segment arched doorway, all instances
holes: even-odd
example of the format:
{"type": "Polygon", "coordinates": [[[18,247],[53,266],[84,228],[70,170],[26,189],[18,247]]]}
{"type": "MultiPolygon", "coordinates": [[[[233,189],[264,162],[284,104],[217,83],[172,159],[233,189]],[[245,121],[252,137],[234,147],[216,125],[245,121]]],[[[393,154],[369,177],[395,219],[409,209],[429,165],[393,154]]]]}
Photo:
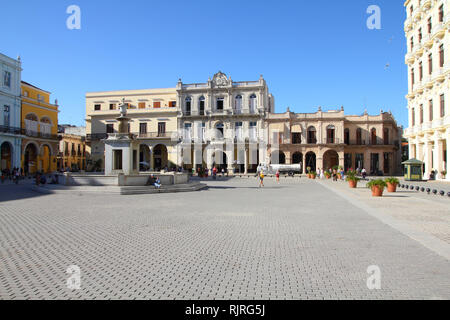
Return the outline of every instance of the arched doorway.
{"type": "Polygon", "coordinates": [[[213,167],[215,167],[219,170],[217,171],[220,172],[222,171],[222,168],[226,173],[228,165],[227,157],[226,153],[220,150],[216,150],[213,155],[213,159],[212,157],[213,163],[213,167]]]}
{"type": "Polygon", "coordinates": [[[139,170],[142,171],[147,171],[150,169],[151,165],[151,154],[149,146],[144,144],[141,144],[140,146],[139,165],[139,170]]]}
{"type": "Polygon", "coordinates": [[[26,146],[24,153],[24,170],[25,174],[33,174],[37,172],[37,160],[38,150],[35,144],[31,143],[26,146]]]}
{"type": "Polygon", "coordinates": [[[167,147],[164,145],[158,144],[160,145],[155,146],[153,150],[154,162],[154,170],[159,171],[167,167],[168,167],[168,154],[167,147]]]}
{"type": "Polygon", "coordinates": [[[284,153],[285,152],[279,151],[273,151],[271,155],[271,163],[274,164],[286,164],[286,157],[284,153]]]}
{"type": "Polygon", "coordinates": [[[310,168],[311,171],[316,171],[316,156],[314,152],[308,152],[306,155],[306,168],[310,168]]]}
{"type": "Polygon", "coordinates": [[[51,168],[51,150],[49,146],[47,145],[42,145],[41,150],[40,158],[39,163],[40,168],[38,169],[40,170],[44,173],[48,173],[52,171],[51,168]]]}
{"type": "Polygon", "coordinates": [[[333,150],[330,150],[326,151],[323,157],[323,169],[326,170],[334,167],[339,165],[339,156],[337,152],[333,150]]]}
{"type": "Polygon", "coordinates": [[[8,142],[3,142],[0,147],[0,152],[1,156],[0,161],[0,170],[6,170],[4,169],[11,170],[12,168],[13,150],[11,144],[8,142]]]}

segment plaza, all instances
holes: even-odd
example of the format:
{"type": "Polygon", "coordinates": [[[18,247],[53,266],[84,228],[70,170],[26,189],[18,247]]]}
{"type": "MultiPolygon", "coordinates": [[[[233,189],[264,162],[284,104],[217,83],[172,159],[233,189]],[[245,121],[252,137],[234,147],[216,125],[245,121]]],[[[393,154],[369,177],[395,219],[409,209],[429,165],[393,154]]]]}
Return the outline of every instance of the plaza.
{"type": "Polygon", "coordinates": [[[379,199],[369,198],[370,192],[361,185],[358,189],[349,190],[346,183],[302,178],[282,178],[278,185],[273,177],[266,179],[264,188],[259,188],[255,177],[202,181],[209,186],[203,191],[187,193],[123,196],[105,194],[93,195],[74,192],[70,194],[42,194],[33,191],[30,181],[15,185],[8,183],[0,186],[0,299],[204,299],[208,300],[249,299],[450,299],[450,219],[448,198],[402,190],[379,199]],[[77,265],[81,271],[81,290],[67,289],[67,267],[77,265]],[[381,273],[381,290],[369,290],[367,284],[369,266],[379,266],[381,273]]]}

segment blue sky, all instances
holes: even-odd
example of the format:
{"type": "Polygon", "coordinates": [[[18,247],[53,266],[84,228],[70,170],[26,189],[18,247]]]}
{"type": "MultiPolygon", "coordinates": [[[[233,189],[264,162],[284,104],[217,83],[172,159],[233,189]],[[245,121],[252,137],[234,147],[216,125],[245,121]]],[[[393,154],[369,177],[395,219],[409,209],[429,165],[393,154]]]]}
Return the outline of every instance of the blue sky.
{"type": "Polygon", "coordinates": [[[303,0],[256,1],[250,0],[207,1],[99,0],[42,1],[16,0],[2,3],[3,14],[0,20],[0,52],[12,57],[22,56],[23,65],[22,79],[53,93],[52,99],[58,98],[60,106],[59,122],[83,125],[85,116],[85,93],[93,91],[174,87],[180,76],[185,83],[204,82],[220,69],[236,81],[257,80],[262,73],[276,99],[276,112],[284,112],[288,106],[295,112],[315,112],[318,105],[328,110],[344,106],[347,114],[361,114],[366,108],[370,114],[378,114],[380,109],[392,111],[399,124],[407,127],[407,70],[404,60],[406,46],[403,25],[406,15],[402,0],[307,1],[303,0]],[[66,8],[71,4],[79,5],[82,15],[81,30],[68,30],[66,8]],[[381,30],[369,30],[365,24],[369,16],[366,11],[369,5],[378,5],[381,9],[381,30]]]}

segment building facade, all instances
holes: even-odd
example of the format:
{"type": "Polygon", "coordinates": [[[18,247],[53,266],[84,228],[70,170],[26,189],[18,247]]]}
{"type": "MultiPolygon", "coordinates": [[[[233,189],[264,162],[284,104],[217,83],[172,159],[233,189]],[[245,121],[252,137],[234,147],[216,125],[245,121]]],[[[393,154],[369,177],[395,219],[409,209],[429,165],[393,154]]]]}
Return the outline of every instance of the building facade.
{"type": "Polygon", "coordinates": [[[243,173],[255,172],[259,163],[265,163],[267,140],[265,136],[264,120],[267,114],[274,111],[274,98],[269,92],[266,82],[262,76],[257,81],[247,81],[235,82],[223,73],[218,72],[205,83],[184,84],[180,79],[177,85],[177,92],[179,115],[178,126],[179,132],[183,132],[181,146],[182,152],[179,156],[178,163],[186,169],[192,169],[196,171],[201,167],[210,169],[215,166],[229,173],[239,172],[243,173]]]}
{"type": "Polygon", "coordinates": [[[21,145],[22,141],[21,120],[21,70],[22,72],[20,57],[16,60],[0,54],[0,115],[0,171],[5,170],[10,170],[14,168],[20,168],[21,164],[21,145]]]}
{"type": "Polygon", "coordinates": [[[57,162],[59,171],[63,171],[67,170],[74,171],[86,171],[86,146],[85,142],[86,134],[86,128],[67,125],[63,125],[59,127],[58,134],[60,138],[57,162]]]}
{"type": "Polygon", "coordinates": [[[408,93],[406,97],[408,101],[409,126],[406,130],[405,135],[409,142],[409,157],[418,159],[424,162],[424,178],[429,178],[432,171],[436,173],[437,178],[450,180],[449,174],[444,175],[450,169],[448,165],[450,132],[450,39],[449,35],[450,27],[450,2],[442,0],[409,0],[404,3],[408,15],[405,24],[405,33],[407,41],[407,52],[405,61],[408,66],[408,93]]]}
{"type": "Polygon", "coordinates": [[[21,86],[22,96],[21,127],[25,136],[22,140],[22,153],[21,166],[24,170],[25,174],[32,174],[38,172],[49,173],[57,170],[58,134],[58,108],[57,101],[53,104],[50,103],[50,92],[41,89],[26,82],[22,81],[21,86]]]}
{"type": "Polygon", "coordinates": [[[122,91],[94,92],[86,94],[86,145],[88,169],[103,170],[105,166],[105,145],[103,141],[109,133],[117,133],[119,124],[117,120],[119,113],[118,107],[123,99],[128,105],[127,115],[130,119],[128,131],[135,135],[140,143],[140,162],[143,167],[155,170],[174,167],[177,163],[177,146],[178,142],[177,127],[177,94],[175,88],[163,89],[133,90],[122,91]]]}
{"type": "Polygon", "coordinates": [[[392,175],[401,173],[401,145],[402,128],[398,126],[391,113],[380,112],[379,116],[371,116],[366,113],[361,116],[345,115],[343,110],[322,111],[320,107],[317,113],[293,113],[288,111],[282,114],[269,114],[266,120],[269,140],[267,152],[270,163],[291,164],[302,164],[303,173],[307,172],[307,167],[314,171],[318,168],[327,170],[336,166],[342,166],[346,171],[350,169],[365,169],[370,174],[392,175]]]}

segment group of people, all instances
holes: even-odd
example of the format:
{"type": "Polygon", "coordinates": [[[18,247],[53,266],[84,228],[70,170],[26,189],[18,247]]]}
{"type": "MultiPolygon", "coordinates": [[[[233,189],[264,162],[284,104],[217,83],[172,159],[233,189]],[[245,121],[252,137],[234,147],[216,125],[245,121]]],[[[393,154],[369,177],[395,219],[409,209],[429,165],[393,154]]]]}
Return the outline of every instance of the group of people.
{"type": "Polygon", "coordinates": [[[11,169],[13,170],[7,169],[5,169],[1,171],[1,175],[0,177],[1,183],[4,183],[7,179],[11,180],[17,184],[18,184],[20,179],[24,178],[25,175],[23,169],[15,168],[11,169]]]}

